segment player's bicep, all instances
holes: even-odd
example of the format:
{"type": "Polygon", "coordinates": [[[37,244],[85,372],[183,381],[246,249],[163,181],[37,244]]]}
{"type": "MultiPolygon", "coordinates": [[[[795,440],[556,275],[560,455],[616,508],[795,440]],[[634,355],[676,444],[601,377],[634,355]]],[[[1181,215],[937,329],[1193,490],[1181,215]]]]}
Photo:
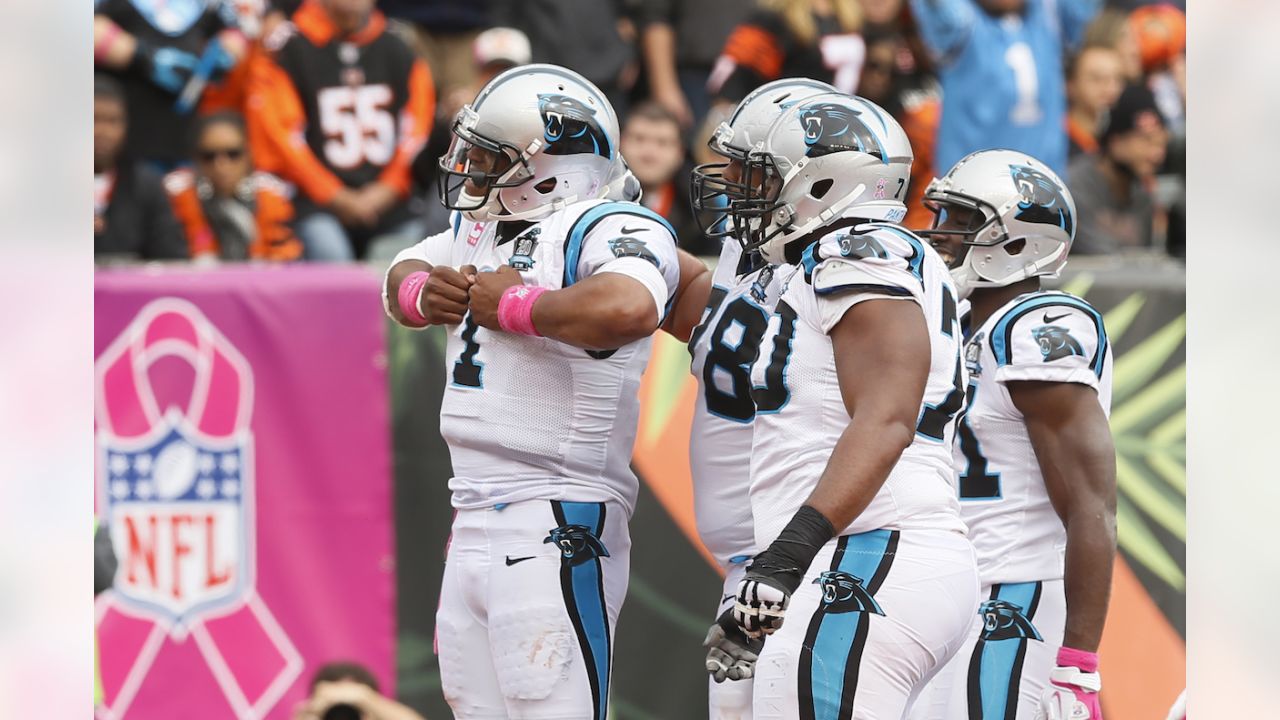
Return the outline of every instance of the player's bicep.
{"type": "Polygon", "coordinates": [[[641,284],[649,293],[653,301],[659,320],[665,317],[678,290],[680,279],[680,264],[677,253],[674,235],[665,223],[638,215],[621,214],[606,219],[583,240],[572,281],[608,273],[623,275],[641,284]]]}
{"type": "Polygon", "coordinates": [[[1093,388],[1074,382],[1017,381],[1008,383],[1010,398],[1023,417],[1051,501],[1057,513],[1065,519],[1075,512],[1115,511],[1115,451],[1107,417],[1093,388]]]}
{"type": "Polygon", "coordinates": [[[914,426],[928,378],[931,356],[927,324],[920,308],[912,303],[894,302],[882,298],[858,304],[848,309],[830,330],[838,380],[843,401],[851,417],[858,413],[914,426]]]}

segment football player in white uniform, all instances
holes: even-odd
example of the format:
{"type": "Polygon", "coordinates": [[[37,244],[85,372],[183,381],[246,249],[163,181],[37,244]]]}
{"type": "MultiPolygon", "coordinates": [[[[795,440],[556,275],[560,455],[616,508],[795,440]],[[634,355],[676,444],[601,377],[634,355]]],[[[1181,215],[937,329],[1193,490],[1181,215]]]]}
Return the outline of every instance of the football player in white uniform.
{"type": "Polygon", "coordinates": [[[746,177],[765,179],[744,198],[730,201],[730,214],[768,261],[800,264],[801,271],[785,282],[761,346],[774,349],[777,361],[755,363],[751,376],[757,410],[752,445],[751,497],[758,553],[738,588],[734,617],[749,635],[771,634],[756,664],[753,707],[756,718],[901,718],[923,685],[961,646],[979,599],[976,566],[953,489],[950,449],[954,416],[962,408],[964,387],[955,296],[949,271],[933,250],[899,225],[913,155],[904,131],[886,111],[860,98],[829,94],[807,97],[785,110],[746,158],[746,177]]]}
{"type": "Polygon", "coordinates": [[[970,333],[965,354],[970,380],[966,411],[958,425],[955,457],[962,514],[978,554],[983,602],[965,646],[929,689],[929,703],[912,717],[942,720],[1031,720],[1035,718],[1099,720],[1097,651],[1106,614],[1115,552],[1115,455],[1108,422],[1111,393],[1112,357],[1101,314],[1082,298],[1041,290],[1041,277],[1056,277],[1066,262],[1078,220],[1070,193],[1053,171],[1027,154],[1006,150],[973,152],[927,188],[925,201],[935,213],[934,229],[922,231],[951,267],[959,294],[971,301],[970,333]]]}
{"type": "Polygon", "coordinates": [[[731,234],[723,209],[727,197],[742,196],[742,172],[747,150],[764,136],[783,108],[809,95],[836,91],[825,83],[800,77],[769,82],[746,97],[712,137],[708,145],[726,161],[701,165],[693,170],[691,200],[709,235],[725,239],[713,276],[691,285],[680,298],[675,316],[692,306],[699,308],[697,328],[668,328],[674,335],[689,342],[692,372],[700,386],[689,439],[696,519],[699,536],[726,575],[714,622],[707,634],[710,717],[716,720],[751,719],[752,673],[762,640],[747,638],[730,616],[734,597],[748,560],[756,553],[749,494],[752,423],[757,409],[751,395],[750,369],[759,357],[772,358],[776,353],[761,344],[777,296],[780,279],[795,271],[795,266],[766,263],[757,252],[745,253],[731,234]]]}
{"type": "Polygon", "coordinates": [[[639,489],[629,466],[639,411],[637,394],[653,331],[661,324],[676,288],[678,271],[674,232],[662,218],[634,203],[607,201],[617,167],[618,119],[602,93],[578,74],[556,66],[532,65],[513,69],[493,79],[455,119],[453,145],[441,161],[444,203],[455,211],[450,228],[400,253],[388,270],[383,299],[390,315],[405,326],[446,325],[446,388],[441,411],[441,432],[450,449],[454,475],[449,484],[455,511],[436,627],[443,691],[457,718],[606,718],[614,627],[627,587],[630,541],[627,524],[639,489]]]}

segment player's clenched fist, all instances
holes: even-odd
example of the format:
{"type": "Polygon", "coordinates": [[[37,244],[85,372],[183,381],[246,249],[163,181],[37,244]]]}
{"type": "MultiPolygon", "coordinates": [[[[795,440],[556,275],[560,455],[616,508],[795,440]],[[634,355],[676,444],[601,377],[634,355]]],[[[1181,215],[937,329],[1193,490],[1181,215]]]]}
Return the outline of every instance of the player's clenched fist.
{"type": "Polygon", "coordinates": [[[751,577],[749,572],[747,577],[740,582],[733,612],[733,618],[746,636],[750,638],[762,638],[781,628],[791,593],[766,577],[751,577]]]}
{"type": "Polygon", "coordinates": [[[475,284],[471,287],[469,307],[473,319],[478,325],[493,330],[502,330],[498,317],[498,308],[504,292],[510,287],[523,284],[523,279],[519,272],[507,265],[502,265],[495,271],[477,273],[475,284]]]}
{"type": "Polygon", "coordinates": [[[439,266],[432,268],[421,297],[420,308],[429,324],[459,324],[468,310],[469,291],[473,287],[476,270],[474,266],[466,265],[456,270],[446,266],[439,266]]]}

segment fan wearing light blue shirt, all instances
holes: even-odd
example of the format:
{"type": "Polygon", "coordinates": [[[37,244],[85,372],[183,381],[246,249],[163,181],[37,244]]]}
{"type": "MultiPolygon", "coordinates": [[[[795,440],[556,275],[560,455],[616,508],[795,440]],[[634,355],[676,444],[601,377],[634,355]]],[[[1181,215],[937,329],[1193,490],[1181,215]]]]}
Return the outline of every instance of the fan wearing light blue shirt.
{"type": "Polygon", "coordinates": [[[1101,4],[1100,0],[910,0],[924,41],[937,64],[943,91],[943,105],[936,146],[935,167],[948,168],[972,151],[993,148],[1011,148],[1038,157],[1060,175],[1065,173],[1067,161],[1067,139],[1064,127],[1065,102],[1064,53],[1076,46],[1101,4]]]}

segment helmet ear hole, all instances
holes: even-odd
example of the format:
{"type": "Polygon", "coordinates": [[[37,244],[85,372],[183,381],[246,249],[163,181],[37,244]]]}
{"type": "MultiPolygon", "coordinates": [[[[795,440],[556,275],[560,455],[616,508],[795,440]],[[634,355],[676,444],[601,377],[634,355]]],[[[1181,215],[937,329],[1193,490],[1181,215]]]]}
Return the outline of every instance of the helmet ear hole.
{"type": "Polygon", "coordinates": [[[1020,238],[1007,243],[1004,247],[1005,251],[1011,256],[1016,256],[1021,254],[1024,250],[1026,246],[1026,238],[1020,238]]]}
{"type": "Polygon", "coordinates": [[[547,194],[553,191],[558,184],[557,178],[553,177],[544,180],[535,185],[534,189],[541,194],[547,194]]]}
{"type": "Polygon", "coordinates": [[[828,193],[833,186],[834,182],[832,179],[822,179],[813,183],[809,190],[809,195],[815,199],[821,199],[828,193]]]}

